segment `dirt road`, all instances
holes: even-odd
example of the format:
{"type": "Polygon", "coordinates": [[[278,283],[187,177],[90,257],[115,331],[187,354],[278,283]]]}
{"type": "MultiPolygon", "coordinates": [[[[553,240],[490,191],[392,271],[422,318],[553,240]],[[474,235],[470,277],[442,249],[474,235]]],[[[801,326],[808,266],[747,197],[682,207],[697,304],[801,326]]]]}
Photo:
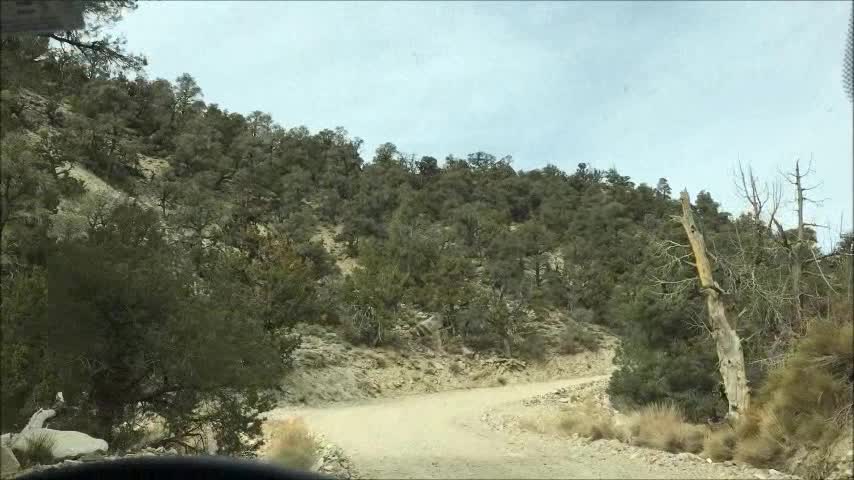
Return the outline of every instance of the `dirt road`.
{"type": "Polygon", "coordinates": [[[300,415],[304,418],[312,430],[323,434],[351,458],[361,476],[367,478],[729,478],[738,477],[757,478],[742,469],[707,464],[701,461],[676,461],[677,455],[660,453],[675,460],[651,463],[647,457],[632,455],[631,451],[602,442],[585,444],[527,432],[494,430],[480,419],[488,409],[522,409],[521,400],[567,386],[607,378],[599,376],[570,380],[454,391],[322,408],[282,408],[269,413],[271,419],[300,415]]]}

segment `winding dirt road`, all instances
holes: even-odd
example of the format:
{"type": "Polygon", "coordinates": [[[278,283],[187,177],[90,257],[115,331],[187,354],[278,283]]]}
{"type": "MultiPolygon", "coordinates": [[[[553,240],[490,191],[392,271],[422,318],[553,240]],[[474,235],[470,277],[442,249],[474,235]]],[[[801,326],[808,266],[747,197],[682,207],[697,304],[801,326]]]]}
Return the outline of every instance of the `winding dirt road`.
{"type": "Polygon", "coordinates": [[[635,458],[626,451],[604,448],[601,442],[586,444],[571,443],[563,439],[519,431],[496,431],[482,421],[483,414],[492,408],[507,411],[516,408],[523,409],[521,399],[547,393],[566,386],[600,380],[606,376],[598,376],[569,380],[455,391],[318,408],[281,408],[268,413],[271,419],[302,416],[311,430],[324,434],[329,441],[344,449],[363,478],[731,478],[740,472],[699,461],[687,471],[685,466],[663,462],[652,464],[640,457],[635,458]]]}

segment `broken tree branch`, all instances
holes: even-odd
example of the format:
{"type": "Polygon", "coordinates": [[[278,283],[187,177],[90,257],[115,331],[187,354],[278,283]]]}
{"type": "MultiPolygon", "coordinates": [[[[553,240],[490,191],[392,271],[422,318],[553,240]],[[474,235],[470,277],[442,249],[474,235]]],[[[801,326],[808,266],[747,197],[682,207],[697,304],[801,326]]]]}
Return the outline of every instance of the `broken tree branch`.
{"type": "Polygon", "coordinates": [[[729,406],[728,416],[736,418],[749,407],[750,400],[741,341],[737,333],[727,319],[725,306],[721,296],[722,290],[714,279],[703,236],[694,219],[688,192],[684,190],[680,196],[683,214],[682,224],[690,242],[695,258],[697,271],[706,299],[709,321],[719,360],[719,368],[729,406]]]}

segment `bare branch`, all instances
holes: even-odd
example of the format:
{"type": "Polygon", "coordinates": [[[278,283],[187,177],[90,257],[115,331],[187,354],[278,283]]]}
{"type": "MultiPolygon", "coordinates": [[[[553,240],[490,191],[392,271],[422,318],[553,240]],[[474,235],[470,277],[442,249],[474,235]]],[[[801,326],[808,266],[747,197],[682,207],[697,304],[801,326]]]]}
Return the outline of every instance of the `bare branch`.
{"type": "Polygon", "coordinates": [[[791,246],[788,240],[788,238],[784,228],[776,218],[772,218],[771,220],[777,228],[778,233],[780,240],[782,244],[787,250],[791,250],[791,246]]]}
{"type": "Polygon", "coordinates": [[[776,223],[776,215],[781,204],[782,192],[781,186],[778,179],[773,185],[771,194],[772,198],[772,208],[769,220],[767,229],[770,231],[772,228],[772,224],[776,223]]]}
{"type": "Polygon", "coordinates": [[[757,221],[760,217],[763,209],[769,198],[768,188],[766,184],[763,188],[757,187],[757,179],[749,165],[746,173],[740,161],[739,160],[737,176],[736,188],[740,196],[744,198],[751,206],[754,217],[757,221]]]}
{"type": "Polygon", "coordinates": [[[811,249],[812,254],[814,262],[822,279],[823,279],[825,283],[828,287],[834,294],[838,293],[833,287],[830,282],[824,274],[819,261],[816,256],[815,251],[811,249]]]}
{"type": "Polygon", "coordinates": [[[38,36],[46,37],[57,41],[63,44],[67,44],[73,46],[85,55],[92,53],[105,53],[111,57],[126,62],[132,59],[127,56],[122,54],[108,47],[105,42],[100,42],[98,41],[89,43],[76,40],[69,37],[62,37],[52,33],[48,34],[41,34],[38,36]]]}

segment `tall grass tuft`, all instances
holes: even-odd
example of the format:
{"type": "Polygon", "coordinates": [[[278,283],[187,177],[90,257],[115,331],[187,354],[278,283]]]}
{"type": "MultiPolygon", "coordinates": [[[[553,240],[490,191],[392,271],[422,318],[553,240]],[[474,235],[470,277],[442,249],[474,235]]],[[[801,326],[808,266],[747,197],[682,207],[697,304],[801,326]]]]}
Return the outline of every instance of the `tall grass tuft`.
{"type": "Polygon", "coordinates": [[[287,467],[303,470],[311,468],[318,458],[320,444],[313,438],[304,422],[301,418],[293,418],[271,423],[269,428],[271,432],[267,456],[272,461],[287,467]]]}
{"type": "Polygon", "coordinates": [[[672,452],[678,452],[685,451],[693,453],[700,453],[708,427],[687,423],[681,410],[673,404],[653,404],[642,408],[629,416],[628,427],[632,443],[636,445],[672,452]]]}
{"type": "Polygon", "coordinates": [[[55,445],[55,440],[52,434],[45,432],[28,436],[25,446],[22,450],[16,450],[16,457],[24,468],[36,465],[48,465],[56,462],[52,452],[55,445]]]}

